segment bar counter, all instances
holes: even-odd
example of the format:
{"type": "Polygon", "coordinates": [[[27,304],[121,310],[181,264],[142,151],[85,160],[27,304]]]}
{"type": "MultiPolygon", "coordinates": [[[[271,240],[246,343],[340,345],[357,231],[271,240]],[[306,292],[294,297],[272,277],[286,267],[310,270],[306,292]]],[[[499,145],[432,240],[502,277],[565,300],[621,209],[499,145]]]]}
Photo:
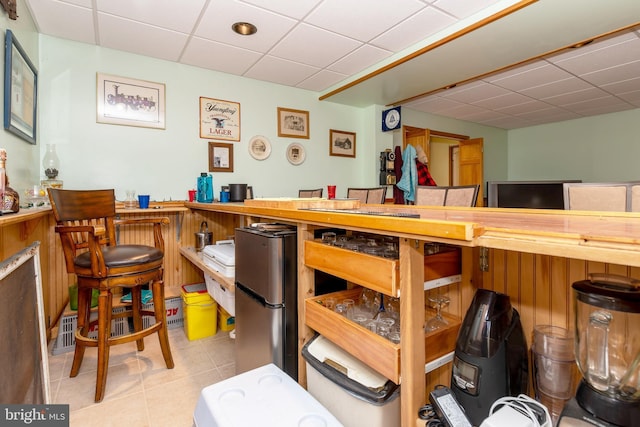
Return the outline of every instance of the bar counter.
{"type": "MultiPolygon", "coordinates": [[[[463,255],[461,283],[449,289],[453,306],[455,301],[458,316],[464,316],[477,287],[485,287],[508,293],[515,307],[522,311],[526,330],[531,331],[533,323],[548,322],[567,327],[570,320],[570,281],[575,275],[579,278],[591,270],[618,271],[635,274],[640,266],[640,215],[632,213],[616,213],[484,208],[455,208],[378,205],[364,205],[354,211],[329,209],[250,206],[243,203],[186,203],[187,207],[204,215],[208,212],[217,218],[231,216],[239,219],[240,224],[268,221],[291,223],[298,227],[299,329],[299,349],[303,346],[313,334],[305,322],[304,300],[313,295],[313,271],[305,263],[305,240],[313,239],[314,227],[333,227],[399,237],[400,246],[399,273],[400,280],[401,342],[399,377],[402,383],[401,402],[401,423],[403,427],[424,425],[424,421],[416,419],[418,408],[426,402],[426,382],[432,387],[434,380],[428,374],[425,382],[425,337],[423,329],[425,301],[423,283],[424,246],[419,242],[439,242],[461,246],[463,255]],[[490,268],[481,270],[478,266],[478,250],[489,248],[493,258],[490,268]],[[490,283],[483,283],[482,278],[490,274],[490,283]]],[[[449,364],[439,373],[435,383],[448,383],[451,368],[449,364]]],[[[306,375],[300,365],[301,371],[299,382],[306,386],[306,375]]],[[[349,265],[343,268],[358,272],[358,266],[349,265]]]]}
{"type": "Polygon", "coordinates": [[[365,205],[357,210],[393,214],[415,214],[418,218],[355,214],[348,212],[274,208],[247,206],[241,203],[186,203],[187,207],[197,210],[221,212],[284,221],[375,232],[382,234],[474,247],[482,247],[599,261],[613,262],[633,266],[640,266],[640,215],[636,213],[591,212],[521,209],[413,207],[389,205],[365,205]]]}

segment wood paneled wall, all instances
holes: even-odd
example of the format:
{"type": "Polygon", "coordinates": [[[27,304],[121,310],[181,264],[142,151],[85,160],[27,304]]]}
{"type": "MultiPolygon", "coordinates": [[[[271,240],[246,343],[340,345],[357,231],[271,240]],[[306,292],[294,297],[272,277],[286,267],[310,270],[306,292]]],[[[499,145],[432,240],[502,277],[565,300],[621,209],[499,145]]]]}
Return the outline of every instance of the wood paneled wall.
{"type": "MultiPolygon", "coordinates": [[[[613,264],[493,249],[488,251],[488,271],[482,272],[479,268],[479,248],[469,249],[463,247],[463,279],[461,283],[449,286],[433,292],[447,293],[451,298],[450,313],[464,317],[477,288],[489,289],[509,295],[513,306],[519,313],[527,341],[527,346],[531,346],[534,325],[554,325],[573,331],[573,319],[574,311],[571,283],[586,279],[589,273],[605,273],[640,278],[640,268],[613,264]]],[[[426,375],[427,392],[439,384],[450,386],[451,365],[450,363],[426,375]]]]}

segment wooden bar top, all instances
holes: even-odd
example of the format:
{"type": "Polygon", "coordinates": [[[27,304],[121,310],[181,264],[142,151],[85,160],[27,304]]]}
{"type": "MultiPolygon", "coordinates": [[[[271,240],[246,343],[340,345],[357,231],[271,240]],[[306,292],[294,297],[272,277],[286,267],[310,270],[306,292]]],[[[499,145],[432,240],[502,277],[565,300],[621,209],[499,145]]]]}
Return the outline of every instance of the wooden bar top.
{"type": "Polygon", "coordinates": [[[376,214],[349,213],[349,210],[320,210],[275,208],[248,206],[242,203],[185,203],[191,209],[231,213],[275,220],[345,228],[397,236],[451,243],[462,246],[476,246],[597,261],[602,261],[640,267],[640,213],[589,212],[553,210],[433,207],[389,205],[364,205],[356,211],[369,211],[376,214]],[[382,214],[411,214],[419,216],[414,218],[383,216],[382,214]]]}
{"type": "Polygon", "coordinates": [[[0,226],[5,226],[15,224],[32,220],[40,218],[49,215],[51,212],[51,207],[47,205],[47,206],[27,208],[22,208],[16,213],[12,213],[8,214],[0,215],[0,226]]]}

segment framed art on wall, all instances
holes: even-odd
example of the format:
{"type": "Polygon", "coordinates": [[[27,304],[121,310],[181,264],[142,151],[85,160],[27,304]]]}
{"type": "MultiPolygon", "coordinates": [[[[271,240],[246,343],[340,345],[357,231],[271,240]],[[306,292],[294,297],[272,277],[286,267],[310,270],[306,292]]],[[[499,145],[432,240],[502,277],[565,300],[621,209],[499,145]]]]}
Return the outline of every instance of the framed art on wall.
{"type": "Polygon", "coordinates": [[[200,97],[200,138],[216,139],[234,141],[240,141],[240,103],[203,97],[200,97]]]}
{"type": "Polygon", "coordinates": [[[356,135],[354,132],[350,132],[331,129],[329,141],[330,147],[330,156],[355,157],[356,155],[356,135]]]}
{"type": "Polygon", "coordinates": [[[233,172],[233,144],[209,142],[209,171],[216,172],[233,172]]]}
{"type": "Polygon", "coordinates": [[[98,73],[97,74],[97,122],[99,123],[165,129],[165,88],[164,84],[98,73]]]}
{"type": "Polygon", "coordinates": [[[298,143],[292,143],[287,147],[286,154],[287,160],[292,164],[297,166],[301,164],[305,161],[306,157],[306,153],[304,148],[305,147],[298,143]]]}
{"type": "Polygon", "coordinates": [[[5,68],[4,91],[4,128],[32,144],[36,144],[37,106],[37,71],[27,55],[15,37],[11,30],[7,30],[5,40],[5,68]]]}
{"type": "Polygon", "coordinates": [[[271,143],[266,137],[259,135],[252,137],[248,145],[249,152],[252,157],[257,160],[263,160],[269,157],[271,152],[271,143]]]}
{"type": "Polygon", "coordinates": [[[277,108],[278,120],[278,136],[309,139],[309,111],[297,110],[279,107],[277,108]]]}

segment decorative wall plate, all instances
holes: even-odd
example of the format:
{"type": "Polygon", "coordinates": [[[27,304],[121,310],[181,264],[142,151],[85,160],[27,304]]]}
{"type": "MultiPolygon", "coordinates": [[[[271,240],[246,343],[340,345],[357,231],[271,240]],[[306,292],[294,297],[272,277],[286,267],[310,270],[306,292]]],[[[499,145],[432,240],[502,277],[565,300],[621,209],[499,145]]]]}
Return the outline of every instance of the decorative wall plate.
{"type": "Polygon", "coordinates": [[[261,135],[256,135],[249,140],[248,148],[250,155],[255,159],[259,160],[263,160],[269,157],[271,153],[271,144],[269,140],[265,137],[261,135]]]}
{"type": "Polygon", "coordinates": [[[287,159],[290,163],[294,165],[298,165],[302,164],[305,160],[306,155],[304,147],[298,143],[291,143],[287,148],[286,155],[287,159]]]}

